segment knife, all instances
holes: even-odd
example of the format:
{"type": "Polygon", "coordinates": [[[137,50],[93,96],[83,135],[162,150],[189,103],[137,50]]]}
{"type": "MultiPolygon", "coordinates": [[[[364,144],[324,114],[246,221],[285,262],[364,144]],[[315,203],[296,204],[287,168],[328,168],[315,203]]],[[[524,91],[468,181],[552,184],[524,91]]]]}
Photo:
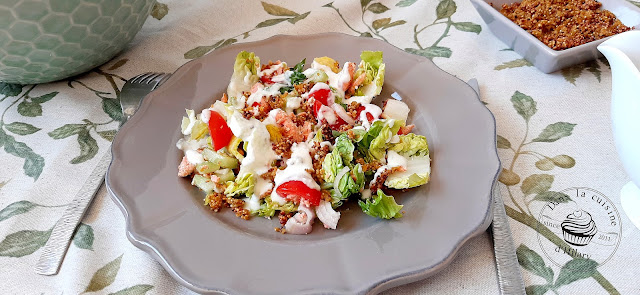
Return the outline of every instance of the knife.
{"type": "MultiPolygon", "coordinates": [[[[525,287],[517,257],[508,219],[497,181],[493,188],[492,198],[493,202],[493,220],[490,232],[493,238],[494,249],[499,290],[501,295],[525,294],[525,287]]],[[[476,92],[480,100],[479,86],[477,80],[474,78],[467,82],[476,92]]]]}

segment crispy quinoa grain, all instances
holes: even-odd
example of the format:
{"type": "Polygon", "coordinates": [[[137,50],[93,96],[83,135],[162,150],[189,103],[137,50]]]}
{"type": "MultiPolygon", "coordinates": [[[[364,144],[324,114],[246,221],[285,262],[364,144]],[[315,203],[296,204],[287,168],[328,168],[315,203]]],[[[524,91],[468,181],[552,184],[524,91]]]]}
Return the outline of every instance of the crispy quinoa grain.
{"type": "Polygon", "coordinates": [[[370,188],[372,192],[376,192],[378,189],[382,188],[384,183],[390,174],[401,170],[405,168],[399,167],[394,167],[390,169],[387,169],[380,174],[374,181],[371,185],[370,188]]]}
{"type": "Polygon", "coordinates": [[[232,210],[236,215],[236,216],[241,218],[247,221],[250,217],[250,211],[246,209],[243,208],[245,203],[244,200],[232,198],[232,197],[225,196],[225,200],[229,205],[232,209],[232,210]]]}
{"type": "Polygon", "coordinates": [[[322,174],[316,173],[319,171],[315,169],[306,169],[305,171],[309,173],[314,180],[314,181],[318,183],[322,183],[322,174]]]}
{"type": "Polygon", "coordinates": [[[361,106],[361,104],[357,102],[353,102],[347,106],[347,112],[351,117],[352,119],[357,120],[358,116],[358,110],[361,106]]]}
{"type": "Polygon", "coordinates": [[[322,164],[326,156],[330,151],[329,145],[322,145],[318,142],[314,142],[314,143],[310,150],[310,155],[312,160],[312,164],[314,172],[312,175],[319,177],[318,180],[320,180],[324,174],[322,167],[322,164]]]}
{"type": "Polygon", "coordinates": [[[279,216],[278,214],[279,222],[282,225],[280,226],[284,226],[288,220],[289,219],[294,215],[294,213],[288,212],[280,211],[279,216]]]}
{"type": "Polygon", "coordinates": [[[358,163],[362,166],[363,172],[371,171],[375,172],[376,170],[382,166],[382,164],[376,161],[374,161],[370,163],[366,163],[363,158],[356,158],[356,163],[358,163]]]}
{"type": "Polygon", "coordinates": [[[291,157],[291,148],[294,142],[287,138],[283,138],[283,139],[279,141],[276,143],[272,143],[272,148],[276,154],[283,158],[283,159],[287,159],[291,157]]]}
{"type": "Polygon", "coordinates": [[[323,119],[321,123],[321,127],[322,139],[325,141],[334,142],[335,139],[333,135],[333,132],[326,119],[323,119]]]}
{"type": "Polygon", "coordinates": [[[269,181],[273,182],[275,178],[275,176],[277,169],[276,167],[271,167],[267,172],[261,175],[262,178],[269,181]]]}
{"type": "Polygon", "coordinates": [[[301,95],[308,92],[315,84],[316,83],[312,82],[310,83],[306,83],[295,85],[294,84],[294,88],[298,94],[299,95],[301,95]]]}
{"type": "Polygon", "coordinates": [[[332,202],[330,201],[332,200],[330,192],[327,190],[322,190],[321,193],[322,199],[328,202],[332,202]]]}
{"type": "Polygon", "coordinates": [[[212,211],[217,212],[226,205],[228,205],[225,200],[225,195],[220,193],[211,193],[213,194],[208,194],[206,197],[208,200],[209,205],[212,211]]]}
{"type": "Polygon", "coordinates": [[[563,50],[634,29],[623,25],[612,12],[601,9],[602,4],[594,0],[524,0],[520,3],[504,4],[500,12],[515,23],[533,35],[554,50],[563,50]]]}

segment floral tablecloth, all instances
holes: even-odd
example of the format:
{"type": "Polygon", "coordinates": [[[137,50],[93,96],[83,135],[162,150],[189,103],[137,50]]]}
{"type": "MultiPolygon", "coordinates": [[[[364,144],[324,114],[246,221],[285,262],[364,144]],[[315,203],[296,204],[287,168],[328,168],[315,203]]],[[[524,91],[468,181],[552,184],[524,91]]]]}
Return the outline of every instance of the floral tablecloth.
{"type": "MultiPolygon", "coordinates": [[[[640,233],[621,211],[619,193],[622,186],[629,181],[617,157],[612,141],[609,110],[610,105],[611,71],[604,58],[544,75],[492,35],[468,1],[460,0],[263,1],[176,1],[162,0],[129,47],[110,62],[83,75],[64,81],[40,85],[0,85],[0,294],[77,294],[81,293],[152,294],[191,293],[175,281],[149,255],[133,246],[126,238],[124,218],[103,187],[77,231],[59,274],[51,277],[37,276],[33,269],[52,227],[110,145],[122,116],[117,98],[124,81],[142,72],[172,72],[182,64],[228,44],[264,39],[275,34],[308,34],[333,31],[381,39],[409,52],[428,57],[444,70],[464,80],[478,78],[483,100],[496,117],[499,153],[503,167],[499,184],[510,219],[519,261],[529,294],[639,294],[638,265],[640,261],[640,233]],[[590,218],[598,228],[598,234],[580,240],[563,231],[562,222],[571,219],[590,218]]],[[[490,235],[486,233],[470,240],[449,267],[428,279],[389,290],[387,294],[496,294],[498,290],[490,235]]]]}

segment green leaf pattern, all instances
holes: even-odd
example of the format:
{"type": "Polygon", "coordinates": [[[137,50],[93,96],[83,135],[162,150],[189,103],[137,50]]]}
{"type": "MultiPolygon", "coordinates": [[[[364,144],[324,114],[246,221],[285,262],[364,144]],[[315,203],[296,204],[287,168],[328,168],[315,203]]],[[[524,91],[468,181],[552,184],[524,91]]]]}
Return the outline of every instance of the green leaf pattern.
{"type": "Polygon", "coordinates": [[[92,277],[84,292],[94,292],[102,290],[110,285],[114,282],[117,275],[119,271],[123,255],[120,256],[105,265],[96,271],[92,277]]]}
{"type": "MultiPolygon", "coordinates": [[[[107,71],[97,67],[88,74],[104,77],[103,81],[108,90],[101,89],[85,82],[86,75],[70,78],[66,83],[71,91],[82,92],[89,102],[94,94],[99,99],[92,99],[99,111],[102,106],[103,116],[57,126],[48,125],[50,115],[49,102],[60,96],[58,91],[40,91],[47,85],[23,85],[0,82],[0,101],[2,108],[0,112],[0,157],[13,157],[24,160],[22,174],[16,170],[14,178],[29,178],[37,182],[45,167],[45,160],[38,152],[45,151],[51,140],[72,140],[74,136],[80,151],[79,155],[68,157],[71,164],[79,164],[94,158],[98,150],[98,139],[111,142],[116,134],[118,122],[123,119],[120,107],[119,98],[121,87],[126,79],[118,74],[109,71],[122,70],[130,59],[123,58],[109,64],[107,71]]],[[[44,220],[40,215],[47,212],[52,216],[59,216],[52,209],[66,205],[44,205],[36,203],[32,200],[18,200],[11,202],[5,198],[0,201],[0,227],[0,259],[14,259],[32,255],[45,245],[51,234],[51,230],[33,229],[44,220]],[[26,228],[9,230],[6,226],[26,228]]],[[[114,282],[122,260],[122,255],[96,271],[84,292],[91,292],[104,290],[114,282]]],[[[82,222],[76,229],[72,244],[79,249],[93,250],[97,236],[92,226],[82,222]]],[[[130,295],[145,294],[155,287],[147,284],[137,284],[120,290],[116,289],[110,290],[111,294],[130,295]]],[[[167,15],[169,8],[165,3],[156,2],[150,15],[160,21],[167,15]]],[[[237,41],[232,38],[221,40],[220,44],[227,45],[237,41]]],[[[290,21],[294,23],[306,17],[309,13],[297,16],[290,21]]],[[[10,179],[0,179],[0,190],[8,183],[10,179]]],[[[55,220],[51,219],[51,223],[44,226],[53,226],[55,220]]],[[[48,190],[49,194],[56,194],[48,190]]]]}

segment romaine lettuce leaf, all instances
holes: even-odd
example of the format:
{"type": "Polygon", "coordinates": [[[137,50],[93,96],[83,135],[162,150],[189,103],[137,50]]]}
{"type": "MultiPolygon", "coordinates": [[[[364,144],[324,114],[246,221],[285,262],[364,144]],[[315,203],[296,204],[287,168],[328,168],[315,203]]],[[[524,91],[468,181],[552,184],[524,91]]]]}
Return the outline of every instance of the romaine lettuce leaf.
{"type": "Polygon", "coordinates": [[[358,96],[368,96],[372,97],[380,94],[384,80],[385,65],[383,62],[383,55],[382,51],[363,51],[361,54],[361,62],[354,76],[357,77],[364,73],[366,74],[365,79],[361,86],[357,89],[356,94],[358,96]]]}
{"type": "Polygon", "coordinates": [[[292,212],[296,212],[298,206],[292,202],[286,202],[283,206],[277,202],[272,201],[270,196],[268,196],[264,198],[264,202],[261,206],[259,210],[257,210],[257,214],[262,217],[271,217],[275,215],[275,211],[292,212]]]}
{"type": "Polygon", "coordinates": [[[431,169],[429,156],[416,156],[408,157],[407,167],[406,171],[396,172],[389,175],[384,184],[389,188],[400,189],[405,189],[419,186],[427,183],[430,179],[430,175],[431,169]]]}
{"type": "Polygon", "coordinates": [[[259,78],[257,74],[260,69],[260,59],[252,52],[241,51],[237,56],[234,65],[234,71],[227,90],[227,94],[229,98],[242,96],[242,92],[246,91],[250,91],[253,85],[258,82],[259,78]]]}
{"type": "Polygon", "coordinates": [[[387,120],[377,136],[372,140],[369,146],[369,153],[373,159],[380,160],[385,156],[387,148],[390,146],[391,137],[397,134],[400,127],[404,125],[404,121],[390,119],[387,120]]]}
{"type": "Polygon", "coordinates": [[[393,197],[385,195],[379,188],[376,196],[369,198],[364,202],[360,199],[358,203],[364,213],[371,216],[380,218],[384,219],[399,218],[403,216],[400,212],[404,205],[398,205],[393,197]]]}
{"type": "Polygon", "coordinates": [[[429,150],[427,141],[425,136],[410,133],[408,134],[399,136],[400,140],[398,143],[392,144],[390,150],[397,152],[401,155],[406,157],[417,156],[424,156],[429,155],[429,150]]]}
{"type": "Polygon", "coordinates": [[[208,134],[209,132],[208,124],[205,123],[199,119],[195,119],[197,120],[193,121],[193,125],[191,129],[191,133],[190,138],[194,140],[198,140],[204,138],[204,136],[208,134]]]}
{"type": "Polygon", "coordinates": [[[344,167],[341,155],[337,152],[332,152],[326,155],[323,161],[322,165],[322,169],[324,172],[323,179],[327,182],[334,182],[336,176],[340,170],[344,167]]]}
{"type": "Polygon", "coordinates": [[[227,181],[227,187],[224,192],[225,195],[235,197],[239,197],[240,195],[244,195],[248,197],[252,195],[254,189],[255,183],[255,179],[252,173],[247,173],[237,177],[234,181],[227,181]]]}
{"type": "Polygon", "coordinates": [[[338,191],[342,194],[343,198],[346,198],[353,194],[358,193],[363,189],[365,181],[365,177],[362,168],[361,164],[357,164],[341,177],[338,181],[338,191]],[[356,179],[354,180],[351,176],[352,172],[356,179]]]}
{"type": "Polygon", "coordinates": [[[348,134],[341,134],[335,141],[334,149],[331,153],[335,152],[339,153],[343,160],[343,163],[350,163],[353,159],[353,153],[355,148],[353,144],[347,135],[348,134]]]}

